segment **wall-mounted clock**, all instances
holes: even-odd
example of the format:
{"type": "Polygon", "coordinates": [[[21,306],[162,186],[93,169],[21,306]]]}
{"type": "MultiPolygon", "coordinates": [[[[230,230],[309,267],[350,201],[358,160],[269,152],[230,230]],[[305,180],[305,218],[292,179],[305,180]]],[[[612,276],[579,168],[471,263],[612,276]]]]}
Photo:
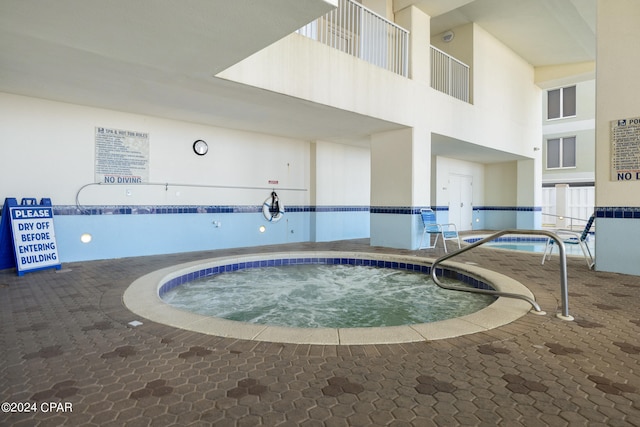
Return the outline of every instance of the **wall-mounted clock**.
{"type": "Polygon", "coordinates": [[[193,149],[196,154],[200,156],[207,154],[208,150],[208,146],[206,142],[202,140],[196,140],[193,144],[193,149]]]}

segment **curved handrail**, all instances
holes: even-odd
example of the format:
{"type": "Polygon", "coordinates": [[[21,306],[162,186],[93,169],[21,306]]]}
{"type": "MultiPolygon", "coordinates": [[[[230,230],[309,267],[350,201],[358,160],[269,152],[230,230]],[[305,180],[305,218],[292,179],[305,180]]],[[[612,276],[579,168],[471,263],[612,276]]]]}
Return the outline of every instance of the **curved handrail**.
{"type": "Polygon", "coordinates": [[[446,289],[474,293],[486,294],[521,299],[530,303],[536,312],[543,313],[539,305],[532,299],[528,296],[492,290],[462,287],[444,284],[437,278],[436,271],[436,267],[444,261],[497,238],[506,234],[543,235],[553,239],[558,245],[560,256],[560,273],[561,289],[562,313],[556,316],[564,320],[573,320],[573,317],[569,315],[568,304],[567,270],[565,246],[563,241],[554,233],[544,230],[530,230],[506,229],[493,234],[451,253],[445,255],[435,260],[431,267],[431,276],[435,283],[441,288],[446,289]]]}

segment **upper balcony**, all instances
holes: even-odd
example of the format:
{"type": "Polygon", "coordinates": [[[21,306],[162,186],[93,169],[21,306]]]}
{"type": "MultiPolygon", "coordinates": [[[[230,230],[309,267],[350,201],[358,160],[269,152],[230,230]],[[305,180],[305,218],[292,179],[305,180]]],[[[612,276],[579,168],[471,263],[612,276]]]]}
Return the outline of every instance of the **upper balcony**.
{"type": "MultiPolygon", "coordinates": [[[[352,0],[339,0],[339,6],[322,17],[299,29],[298,33],[334,48],[405,77],[409,77],[408,63],[409,55],[409,32],[401,27],[352,0]]],[[[469,66],[431,45],[431,87],[465,102],[470,102],[469,83],[469,66]]]]}
{"type": "Polygon", "coordinates": [[[470,77],[469,66],[450,55],[431,45],[431,87],[465,102],[470,102],[470,94],[469,87],[470,77]]]}
{"type": "Polygon", "coordinates": [[[298,33],[388,70],[406,77],[408,76],[408,53],[409,32],[358,3],[351,0],[339,0],[339,7],[320,18],[299,29],[298,33]]]}

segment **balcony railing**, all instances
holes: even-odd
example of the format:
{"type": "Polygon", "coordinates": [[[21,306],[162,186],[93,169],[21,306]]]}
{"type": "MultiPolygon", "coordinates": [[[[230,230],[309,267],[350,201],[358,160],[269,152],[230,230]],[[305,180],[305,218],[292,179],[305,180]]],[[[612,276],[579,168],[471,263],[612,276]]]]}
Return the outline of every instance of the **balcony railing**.
{"type": "Polygon", "coordinates": [[[320,18],[301,28],[297,32],[305,36],[364,60],[375,65],[406,77],[408,76],[408,47],[409,35],[408,31],[389,21],[363,6],[351,0],[339,0],[339,7],[320,18]]]}
{"type": "Polygon", "coordinates": [[[469,66],[456,59],[431,45],[431,87],[466,102],[469,102],[469,66]]]}

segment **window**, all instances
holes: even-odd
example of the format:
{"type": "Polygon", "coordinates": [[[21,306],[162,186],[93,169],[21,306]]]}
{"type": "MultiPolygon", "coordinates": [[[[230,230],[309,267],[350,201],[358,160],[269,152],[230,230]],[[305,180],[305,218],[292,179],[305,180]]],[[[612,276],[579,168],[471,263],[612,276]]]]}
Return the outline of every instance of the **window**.
{"type": "Polygon", "coordinates": [[[548,120],[574,116],[576,115],[576,86],[572,86],[559,89],[551,90],[547,91],[548,97],[547,107],[548,113],[548,120]]]}
{"type": "Polygon", "coordinates": [[[571,137],[557,138],[547,140],[547,169],[570,168],[576,168],[576,136],[571,137]]]}

